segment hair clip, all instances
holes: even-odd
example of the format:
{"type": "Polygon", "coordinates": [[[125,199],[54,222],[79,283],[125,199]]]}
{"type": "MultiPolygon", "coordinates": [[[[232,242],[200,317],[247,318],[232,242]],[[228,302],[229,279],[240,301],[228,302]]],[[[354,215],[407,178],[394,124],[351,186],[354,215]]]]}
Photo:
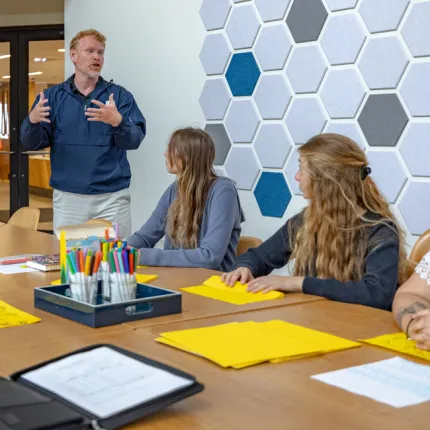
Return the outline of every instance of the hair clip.
{"type": "Polygon", "coordinates": [[[361,180],[364,180],[371,172],[372,171],[370,167],[366,166],[362,166],[364,167],[361,167],[361,180]]]}

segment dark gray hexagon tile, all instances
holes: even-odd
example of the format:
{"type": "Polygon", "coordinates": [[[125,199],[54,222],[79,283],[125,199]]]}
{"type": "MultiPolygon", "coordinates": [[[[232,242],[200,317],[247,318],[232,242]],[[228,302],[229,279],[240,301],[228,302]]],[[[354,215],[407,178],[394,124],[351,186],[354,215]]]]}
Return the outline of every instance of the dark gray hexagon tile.
{"type": "Polygon", "coordinates": [[[223,124],[217,124],[206,124],[205,130],[212,138],[214,142],[215,146],[215,152],[216,152],[214,164],[217,165],[223,165],[231,146],[231,143],[225,128],[223,124]]]}

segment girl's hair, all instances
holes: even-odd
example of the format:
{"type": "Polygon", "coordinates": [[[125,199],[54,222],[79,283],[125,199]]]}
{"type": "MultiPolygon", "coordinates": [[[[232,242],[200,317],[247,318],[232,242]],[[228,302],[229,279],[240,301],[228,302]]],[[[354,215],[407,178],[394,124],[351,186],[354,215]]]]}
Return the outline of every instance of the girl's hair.
{"type": "MultiPolygon", "coordinates": [[[[333,278],[343,282],[359,280],[363,276],[365,256],[370,248],[374,248],[379,243],[368,243],[365,228],[385,223],[398,234],[400,243],[399,262],[399,283],[403,283],[406,279],[404,234],[390,209],[388,203],[378,189],[372,178],[368,176],[369,170],[365,154],[355,142],[344,136],[336,134],[321,134],[312,138],[299,149],[302,164],[301,169],[309,175],[308,195],[311,201],[304,211],[303,223],[299,226],[295,239],[291,239],[292,254],[290,260],[295,259],[294,274],[298,276],[304,276],[310,272],[314,273],[320,278],[333,278]],[[379,218],[365,216],[367,211],[379,214],[379,218]]],[[[292,232],[290,222],[290,239],[294,236],[292,232]]]]}
{"type": "Polygon", "coordinates": [[[170,138],[167,150],[167,158],[169,163],[177,167],[179,171],[177,175],[177,196],[168,211],[167,220],[167,233],[171,240],[172,244],[175,248],[196,248],[198,244],[199,232],[208,193],[212,184],[217,177],[212,167],[215,156],[215,148],[213,140],[207,133],[200,129],[188,127],[175,131],[170,138]]]}

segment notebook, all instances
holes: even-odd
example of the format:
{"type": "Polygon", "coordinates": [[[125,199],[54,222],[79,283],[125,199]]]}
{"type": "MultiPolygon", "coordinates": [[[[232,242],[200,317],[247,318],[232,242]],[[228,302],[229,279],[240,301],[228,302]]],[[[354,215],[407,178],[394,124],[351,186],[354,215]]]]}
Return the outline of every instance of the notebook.
{"type": "Polygon", "coordinates": [[[26,262],[26,266],[32,268],[42,271],[60,271],[60,254],[50,254],[48,255],[43,255],[38,257],[34,257],[30,260],[26,262]]]}

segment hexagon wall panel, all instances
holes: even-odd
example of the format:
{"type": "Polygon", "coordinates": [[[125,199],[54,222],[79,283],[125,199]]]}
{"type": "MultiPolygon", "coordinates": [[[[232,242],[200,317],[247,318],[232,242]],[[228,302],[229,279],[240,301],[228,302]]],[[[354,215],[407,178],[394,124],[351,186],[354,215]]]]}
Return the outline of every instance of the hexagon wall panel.
{"type": "Polygon", "coordinates": [[[402,34],[408,46],[411,53],[415,57],[430,56],[430,3],[428,2],[411,5],[411,10],[406,20],[402,30],[402,34]]]}
{"type": "Polygon", "coordinates": [[[411,181],[407,187],[399,205],[399,208],[409,230],[411,234],[420,235],[429,228],[430,212],[430,183],[418,182],[411,181]]]}
{"type": "Polygon", "coordinates": [[[409,110],[413,116],[430,116],[430,62],[425,63],[418,63],[414,64],[407,70],[405,78],[400,89],[401,94],[406,103],[409,110]]]}
{"type": "Polygon", "coordinates": [[[365,95],[365,89],[356,70],[354,69],[332,69],[329,73],[321,89],[321,98],[331,118],[354,118],[365,95]]]}
{"type": "Polygon", "coordinates": [[[390,31],[397,29],[409,3],[409,0],[363,0],[359,8],[359,11],[367,27],[371,33],[390,31]]]}
{"type": "Polygon", "coordinates": [[[354,8],[357,4],[358,0],[326,0],[329,7],[331,11],[338,11],[343,10],[350,9],[354,8]]]}
{"type": "Polygon", "coordinates": [[[286,69],[286,73],[289,80],[295,93],[313,93],[317,91],[325,74],[327,67],[325,60],[321,51],[317,45],[313,45],[309,46],[297,46],[292,53],[286,69]]]}
{"type": "Polygon", "coordinates": [[[411,123],[402,140],[400,151],[403,158],[411,174],[415,176],[421,176],[426,177],[430,176],[430,123],[411,123]]]}
{"type": "Polygon", "coordinates": [[[261,164],[263,168],[282,168],[284,165],[292,146],[290,139],[287,135],[285,128],[282,124],[264,124],[260,129],[254,143],[254,147],[261,164]]]}
{"type": "Polygon", "coordinates": [[[238,49],[251,48],[257,35],[260,25],[253,6],[249,4],[241,7],[234,8],[231,14],[226,30],[228,36],[234,49],[238,49]]]}
{"type": "Polygon", "coordinates": [[[295,146],[285,166],[284,171],[286,176],[288,180],[289,186],[292,191],[295,195],[303,195],[299,187],[298,183],[295,179],[295,176],[299,169],[299,157],[298,146],[295,146]]]}
{"type": "Polygon", "coordinates": [[[215,75],[224,73],[230,56],[231,52],[224,35],[222,34],[209,34],[205,39],[203,46],[200,53],[200,59],[206,74],[209,75],[215,75]]]}
{"type": "Polygon", "coordinates": [[[200,10],[200,15],[205,26],[206,30],[213,30],[223,28],[227,20],[231,7],[230,0],[203,0],[200,10]]]}
{"type": "Polygon", "coordinates": [[[360,115],[358,121],[367,141],[370,146],[395,146],[408,122],[408,118],[396,94],[372,94],[368,98],[360,115]]]}
{"type": "Polygon", "coordinates": [[[392,152],[370,150],[366,153],[371,169],[372,169],[371,176],[389,203],[395,203],[406,182],[407,178],[396,153],[392,152]]]}
{"type": "Polygon", "coordinates": [[[259,173],[259,167],[251,148],[234,147],[230,152],[229,156],[225,165],[227,175],[235,182],[238,189],[247,190],[251,190],[259,173]]]}
{"type": "Polygon", "coordinates": [[[360,133],[358,125],[354,122],[330,122],[327,126],[324,132],[327,133],[334,133],[343,135],[350,138],[360,146],[364,150],[367,148],[362,137],[360,133]]]}
{"type": "Polygon", "coordinates": [[[396,88],[405,69],[409,61],[401,43],[396,35],[382,38],[371,39],[365,48],[358,64],[361,72],[370,90],[371,89],[391,89],[396,88]]]}
{"type": "Polygon", "coordinates": [[[283,75],[266,75],[261,78],[256,90],[254,98],[262,119],[282,119],[292,96],[285,79],[283,75]]]}
{"type": "Polygon", "coordinates": [[[284,66],[292,46],[292,41],[286,30],[286,26],[282,24],[264,27],[261,31],[255,46],[254,52],[261,69],[265,71],[283,69],[284,66]]]}
{"type": "Polygon", "coordinates": [[[207,120],[222,120],[224,117],[231,99],[223,78],[221,79],[215,79],[206,81],[199,101],[203,111],[207,120]]]}
{"type": "Polygon", "coordinates": [[[243,100],[239,101],[233,101],[226,119],[226,127],[234,143],[251,143],[257,129],[259,123],[259,119],[251,101],[249,100],[243,100]]]}
{"type": "Polygon", "coordinates": [[[296,144],[304,144],[312,137],[317,134],[321,133],[326,122],[326,118],[320,105],[316,98],[298,98],[293,100],[292,104],[286,116],[286,125],[293,139],[296,144]]]}
{"type": "Polygon", "coordinates": [[[286,21],[292,35],[296,43],[315,41],[317,40],[319,36],[327,17],[327,12],[321,0],[294,0],[291,8],[288,14],[286,21]]]}
{"type": "Polygon", "coordinates": [[[288,7],[291,1],[292,0],[255,0],[255,4],[259,14],[262,20],[266,22],[271,21],[283,19],[286,13],[288,7]]]}
{"type": "Polygon", "coordinates": [[[248,96],[252,95],[259,77],[260,75],[260,71],[253,54],[250,52],[245,53],[240,53],[234,54],[231,61],[226,74],[226,78],[233,95],[234,96],[248,96]]]}
{"type": "Polygon", "coordinates": [[[212,138],[214,142],[215,146],[215,158],[214,165],[223,165],[225,161],[231,146],[230,138],[228,136],[225,128],[223,124],[209,124],[205,126],[205,130],[212,138]]]}
{"type": "Polygon", "coordinates": [[[355,62],[366,38],[365,30],[358,20],[356,13],[350,11],[350,13],[339,15],[335,15],[329,18],[321,37],[321,45],[331,65],[350,64],[355,62]]]}
{"type": "Polygon", "coordinates": [[[219,166],[214,166],[214,170],[217,176],[222,177],[227,177],[227,174],[224,168],[219,166]]]}
{"type": "Polygon", "coordinates": [[[277,217],[281,219],[291,199],[291,193],[282,173],[267,172],[263,172],[254,191],[254,195],[263,216],[277,217]]]}

